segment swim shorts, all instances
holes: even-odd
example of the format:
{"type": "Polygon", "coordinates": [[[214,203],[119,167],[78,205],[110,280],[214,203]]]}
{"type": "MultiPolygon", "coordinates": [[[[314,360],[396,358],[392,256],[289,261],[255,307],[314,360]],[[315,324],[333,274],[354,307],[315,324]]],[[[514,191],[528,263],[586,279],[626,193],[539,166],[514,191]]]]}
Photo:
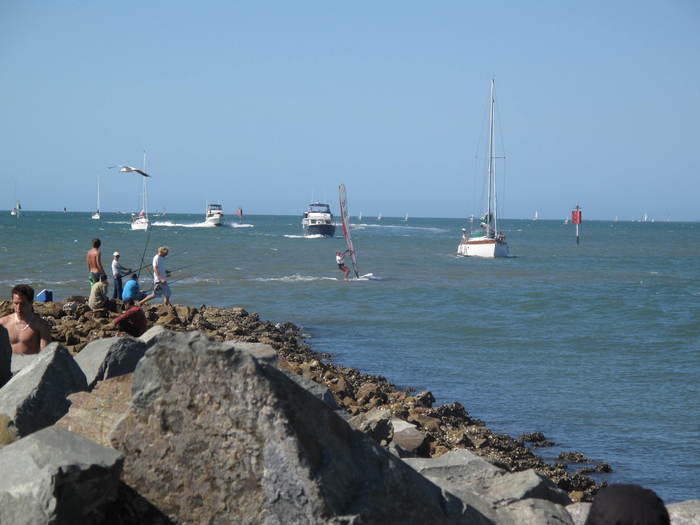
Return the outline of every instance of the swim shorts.
{"type": "Polygon", "coordinates": [[[153,292],[155,297],[163,297],[161,296],[170,297],[171,293],[168,283],[156,283],[153,292]]]}

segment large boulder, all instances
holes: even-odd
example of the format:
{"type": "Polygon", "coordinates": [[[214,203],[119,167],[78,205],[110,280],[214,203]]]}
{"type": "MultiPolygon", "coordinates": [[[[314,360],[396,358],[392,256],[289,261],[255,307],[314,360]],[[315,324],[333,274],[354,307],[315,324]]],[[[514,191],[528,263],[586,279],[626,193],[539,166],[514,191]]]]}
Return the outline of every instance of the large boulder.
{"type": "Polygon", "coordinates": [[[12,375],[11,366],[12,350],[7,329],[3,326],[0,326],[0,388],[9,381],[12,375]]]}
{"type": "Polygon", "coordinates": [[[11,374],[16,375],[19,371],[28,366],[32,364],[41,357],[42,353],[34,354],[17,354],[13,353],[11,357],[11,374]]]}
{"type": "Polygon", "coordinates": [[[497,525],[574,525],[572,518],[563,506],[546,500],[532,498],[516,501],[504,507],[500,507],[497,511],[497,525]]]}
{"type": "Polygon", "coordinates": [[[109,435],[116,424],[127,412],[131,404],[131,394],[133,373],[101,381],[91,392],[79,392],[69,395],[70,407],[67,413],[58,421],[56,425],[88,438],[104,446],[109,446],[109,435]]]}
{"type": "Polygon", "coordinates": [[[117,499],[122,458],[117,451],[103,447],[87,439],[57,427],[51,427],[35,433],[0,449],[0,523],[14,525],[52,523],[106,523],[108,508],[117,499]]]}
{"type": "Polygon", "coordinates": [[[97,383],[106,379],[134,372],[138,362],[143,356],[147,348],[147,343],[132,337],[122,336],[99,339],[90,343],[76,356],[75,360],[85,375],[89,389],[94,388],[97,383]]]}
{"type": "Polygon", "coordinates": [[[574,525],[584,525],[591,507],[591,503],[587,502],[577,502],[566,506],[566,510],[570,515],[574,525]]]}
{"type": "Polygon", "coordinates": [[[672,525],[697,525],[700,521],[700,499],[695,499],[666,505],[672,525]]]}
{"type": "Polygon", "coordinates": [[[0,413],[6,414],[12,421],[20,436],[25,436],[40,429],[52,425],[67,412],[70,404],[66,397],[70,394],[88,389],[85,376],[67,349],[52,342],[40,353],[38,358],[24,368],[0,389],[0,413]]]}
{"type": "Polygon", "coordinates": [[[411,454],[416,453],[422,448],[425,443],[427,438],[426,434],[422,432],[414,425],[398,418],[392,418],[391,422],[393,433],[392,439],[394,444],[395,444],[411,454]]]}
{"type": "Polygon", "coordinates": [[[509,473],[465,449],[457,449],[436,458],[406,458],[405,462],[439,486],[460,498],[466,507],[476,509],[479,515],[499,524],[519,524],[560,523],[555,520],[562,516],[566,517],[564,523],[571,523],[571,518],[562,505],[570,503],[569,497],[548,479],[532,470],[513,473],[509,473]]]}
{"type": "Polygon", "coordinates": [[[458,500],[436,486],[352,428],[329,407],[272,366],[263,364],[231,343],[216,343],[197,332],[161,334],[153,347],[149,349],[134,373],[132,407],[111,433],[111,444],[126,455],[122,480],[175,521],[194,523],[410,523],[471,523],[458,500]]]}
{"type": "Polygon", "coordinates": [[[393,428],[391,422],[392,417],[391,412],[387,409],[375,408],[367,412],[361,413],[347,420],[350,425],[368,435],[376,442],[381,445],[385,445],[389,443],[393,436],[393,428]]]}

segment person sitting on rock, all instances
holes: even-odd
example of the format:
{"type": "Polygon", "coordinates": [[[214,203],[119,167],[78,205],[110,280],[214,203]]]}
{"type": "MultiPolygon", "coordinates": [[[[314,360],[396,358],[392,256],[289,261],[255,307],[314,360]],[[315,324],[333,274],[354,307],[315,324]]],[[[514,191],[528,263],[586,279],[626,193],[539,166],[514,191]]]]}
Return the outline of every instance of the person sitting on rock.
{"type": "Polygon", "coordinates": [[[99,282],[92,285],[88,302],[88,306],[95,312],[105,312],[113,308],[113,304],[108,295],[108,283],[106,274],[101,274],[99,282]]]}
{"type": "Polygon", "coordinates": [[[114,324],[121,330],[134,337],[138,337],[145,333],[148,328],[148,324],[146,316],[143,310],[139,306],[135,304],[133,299],[127,299],[124,303],[124,313],[114,320],[114,324]]]}
{"type": "Polygon", "coordinates": [[[1,318],[0,322],[7,330],[13,353],[22,354],[36,354],[51,342],[50,324],[35,313],[33,308],[34,292],[33,288],[27,285],[21,284],[13,287],[11,293],[14,312],[1,318]]]}
{"type": "Polygon", "coordinates": [[[145,293],[140,291],[139,286],[138,279],[138,275],[135,273],[133,273],[130,280],[124,285],[124,287],[121,298],[124,301],[130,300],[139,301],[143,299],[146,295],[145,293]]]}

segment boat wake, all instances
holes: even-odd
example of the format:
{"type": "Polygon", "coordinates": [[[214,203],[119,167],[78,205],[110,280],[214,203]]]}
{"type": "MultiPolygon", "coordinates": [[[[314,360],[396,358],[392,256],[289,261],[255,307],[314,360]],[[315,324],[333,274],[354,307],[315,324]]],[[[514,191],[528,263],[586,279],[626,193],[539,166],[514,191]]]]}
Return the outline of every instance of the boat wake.
{"type": "Polygon", "coordinates": [[[310,239],[318,239],[323,238],[326,236],[320,234],[306,235],[291,235],[285,234],[284,237],[289,238],[310,239]]]}
{"type": "Polygon", "coordinates": [[[433,227],[427,227],[413,226],[401,225],[379,224],[374,224],[361,223],[357,224],[352,224],[350,225],[352,229],[359,229],[374,228],[406,230],[439,232],[448,232],[449,230],[433,227]]]}
{"type": "Polygon", "coordinates": [[[279,281],[282,282],[299,282],[322,281],[335,281],[339,280],[338,278],[330,277],[305,276],[297,274],[292,275],[280,277],[262,278],[255,278],[249,279],[250,281],[267,282],[279,281]]]}
{"type": "Polygon", "coordinates": [[[189,224],[181,223],[174,223],[171,221],[157,221],[153,222],[153,226],[166,227],[175,227],[198,228],[206,228],[215,227],[215,226],[208,224],[204,222],[198,223],[187,223],[189,224]]]}
{"type": "Polygon", "coordinates": [[[232,228],[253,228],[254,226],[253,224],[241,223],[230,223],[225,225],[232,228]]]}

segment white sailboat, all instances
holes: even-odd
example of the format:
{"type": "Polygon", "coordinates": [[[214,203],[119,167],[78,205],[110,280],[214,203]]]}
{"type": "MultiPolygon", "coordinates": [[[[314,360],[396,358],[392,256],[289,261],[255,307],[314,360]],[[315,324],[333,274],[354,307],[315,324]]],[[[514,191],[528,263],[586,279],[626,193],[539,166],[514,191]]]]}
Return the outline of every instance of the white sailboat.
{"type": "Polygon", "coordinates": [[[18,201],[17,199],[15,207],[10,211],[10,215],[19,217],[20,216],[21,206],[19,199],[18,201]]]}
{"type": "Polygon", "coordinates": [[[508,256],[508,246],[506,242],[504,233],[498,230],[496,183],[496,174],[495,127],[494,117],[495,97],[495,78],[491,80],[489,121],[489,145],[487,179],[488,185],[487,209],[480,221],[481,230],[476,232],[468,232],[464,228],[461,241],[458,246],[457,254],[461,256],[470,256],[490,258],[508,256]]]}
{"type": "Polygon", "coordinates": [[[147,209],[148,202],[147,195],[147,180],[148,176],[143,174],[146,173],[146,152],[144,151],[143,163],[142,184],[142,205],[141,210],[138,214],[132,213],[131,230],[147,230],[150,225],[147,209]]]}
{"type": "Polygon", "coordinates": [[[408,220],[408,214],[405,214],[405,217],[403,218],[403,222],[407,222],[408,220]]]}
{"type": "Polygon", "coordinates": [[[92,214],[91,218],[94,220],[100,220],[101,218],[100,205],[100,178],[98,174],[97,196],[97,203],[96,212],[92,214]]]}
{"type": "Polygon", "coordinates": [[[531,220],[536,221],[539,219],[539,215],[537,209],[534,213],[533,218],[533,219],[531,220]]]}

